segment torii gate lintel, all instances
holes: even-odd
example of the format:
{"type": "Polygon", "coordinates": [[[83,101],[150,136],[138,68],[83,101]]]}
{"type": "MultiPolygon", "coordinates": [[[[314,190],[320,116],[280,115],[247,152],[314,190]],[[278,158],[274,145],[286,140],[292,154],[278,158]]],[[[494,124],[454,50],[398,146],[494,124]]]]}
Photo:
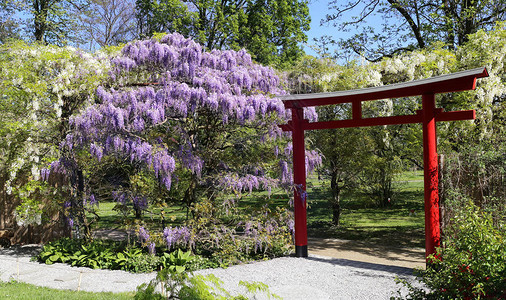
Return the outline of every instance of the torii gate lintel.
{"type": "Polygon", "coordinates": [[[283,131],[292,131],[293,147],[294,197],[295,233],[296,257],[308,257],[307,240],[306,183],[304,131],[309,130],[401,124],[421,123],[423,130],[424,181],[425,237],[426,256],[435,253],[435,248],[440,245],[439,205],[438,184],[438,170],[436,122],[445,121],[468,120],[477,118],[474,110],[444,112],[441,108],[435,108],[435,94],[445,93],[476,89],[476,79],[488,76],[487,69],[483,67],[456,73],[403,83],[365,89],[328,93],[289,95],[280,97],[284,104],[286,109],[291,109],[292,119],[288,124],[280,125],[283,131]],[[422,110],[418,110],[416,114],[410,115],[369,118],[362,118],[362,101],[378,100],[383,99],[416,96],[422,96],[422,110]],[[340,120],[316,122],[309,122],[303,115],[303,107],[338,104],[340,103],[352,103],[352,118],[347,120],[340,120]]]}

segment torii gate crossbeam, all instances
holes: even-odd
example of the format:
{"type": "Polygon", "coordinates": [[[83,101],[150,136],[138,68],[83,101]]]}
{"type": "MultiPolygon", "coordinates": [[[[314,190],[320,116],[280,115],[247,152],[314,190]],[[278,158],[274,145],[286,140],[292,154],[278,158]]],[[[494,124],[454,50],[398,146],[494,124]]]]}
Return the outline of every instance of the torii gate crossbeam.
{"type": "Polygon", "coordinates": [[[294,199],[296,257],[307,257],[307,218],[305,201],[306,193],[306,181],[304,131],[323,129],[418,123],[422,123],[423,133],[424,178],[425,236],[426,257],[435,252],[435,248],[440,245],[437,144],[436,133],[436,122],[475,119],[475,110],[445,112],[441,109],[435,107],[435,94],[454,92],[476,89],[476,78],[488,77],[487,68],[482,67],[474,69],[436,77],[397,84],[363,89],[328,93],[303,94],[289,95],[279,97],[283,102],[286,109],[291,109],[292,119],[288,124],[280,125],[283,131],[292,131],[293,147],[294,199]],[[362,101],[407,97],[422,95],[422,110],[417,111],[416,115],[410,115],[370,118],[362,118],[362,101]],[[303,109],[305,107],[339,104],[340,103],[352,103],[352,119],[320,122],[310,122],[304,118],[303,109]]]}

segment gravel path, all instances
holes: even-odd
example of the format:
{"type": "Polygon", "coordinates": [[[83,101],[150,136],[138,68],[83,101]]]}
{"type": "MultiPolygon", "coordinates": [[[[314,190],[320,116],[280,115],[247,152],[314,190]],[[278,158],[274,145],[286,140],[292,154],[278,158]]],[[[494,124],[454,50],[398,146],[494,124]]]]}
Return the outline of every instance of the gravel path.
{"type": "MultiPolygon", "coordinates": [[[[413,281],[412,268],[402,267],[343,259],[339,259],[322,256],[310,255],[308,259],[288,257],[230,267],[226,269],[213,269],[197,271],[196,274],[214,274],[225,282],[222,286],[233,293],[245,293],[244,287],[238,286],[239,281],[258,281],[267,284],[272,292],[286,299],[388,299],[401,287],[395,283],[395,276],[413,281]]],[[[135,291],[137,286],[154,278],[156,273],[140,274],[134,274],[122,271],[98,270],[73,267],[63,264],[47,265],[29,261],[32,254],[37,251],[36,247],[25,247],[14,250],[4,249],[0,251],[0,281],[17,280],[37,285],[60,289],[78,290],[100,292],[104,291],[117,292],[135,291]]],[[[265,295],[258,295],[253,299],[266,299],[265,295]]]]}
{"type": "MultiPolygon", "coordinates": [[[[232,266],[227,269],[205,270],[197,272],[203,274],[214,274],[224,281],[224,288],[230,291],[236,291],[244,293],[244,288],[237,287],[240,280],[247,281],[259,281],[267,284],[271,292],[280,296],[285,299],[388,299],[402,286],[395,284],[395,278],[400,277],[413,282],[412,269],[401,267],[397,267],[360,262],[343,259],[336,259],[322,256],[310,255],[308,259],[289,257],[281,258],[244,265],[232,266]]],[[[266,297],[258,297],[262,299],[266,297]]]]}

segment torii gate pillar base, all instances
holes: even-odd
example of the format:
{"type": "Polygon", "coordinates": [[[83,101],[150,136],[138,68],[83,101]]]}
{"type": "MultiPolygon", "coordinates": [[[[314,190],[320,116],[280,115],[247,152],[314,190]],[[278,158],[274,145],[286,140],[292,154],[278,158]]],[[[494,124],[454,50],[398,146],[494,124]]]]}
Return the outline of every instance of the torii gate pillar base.
{"type": "Polygon", "coordinates": [[[295,246],[295,257],[301,257],[303,258],[308,257],[308,250],[307,245],[303,245],[305,246],[295,246]]]}

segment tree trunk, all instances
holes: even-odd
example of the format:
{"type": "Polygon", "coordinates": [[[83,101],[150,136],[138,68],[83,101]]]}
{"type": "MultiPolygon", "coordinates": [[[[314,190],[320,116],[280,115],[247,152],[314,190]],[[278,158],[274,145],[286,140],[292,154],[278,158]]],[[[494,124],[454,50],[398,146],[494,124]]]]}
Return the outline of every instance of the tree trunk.
{"type": "Polygon", "coordinates": [[[332,223],[337,226],[339,225],[340,216],[341,212],[340,199],[340,186],[339,188],[337,173],[332,173],[331,178],[331,183],[332,197],[331,201],[332,211],[332,223]]]}
{"type": "Polygon", "coordinates": [[[48,12],[47,1],[43,0],[37,0],[33,2],[34,15],[34,32],[35,40],[40,42],[44,42],[44,37],[46,32],[47,26],[47,16],[48,12]]]}
{"type": "Polygon", "coordinates": [[[189,219],[189,215],[191,208],[191,207],[196,201],[196,195],[197,181],[196,179],[193,175],[189,185],[189,186],[185,193],[184,200],[183,199],[185,206],[186,204],[186,221],[190,220],[189,219]]]}

